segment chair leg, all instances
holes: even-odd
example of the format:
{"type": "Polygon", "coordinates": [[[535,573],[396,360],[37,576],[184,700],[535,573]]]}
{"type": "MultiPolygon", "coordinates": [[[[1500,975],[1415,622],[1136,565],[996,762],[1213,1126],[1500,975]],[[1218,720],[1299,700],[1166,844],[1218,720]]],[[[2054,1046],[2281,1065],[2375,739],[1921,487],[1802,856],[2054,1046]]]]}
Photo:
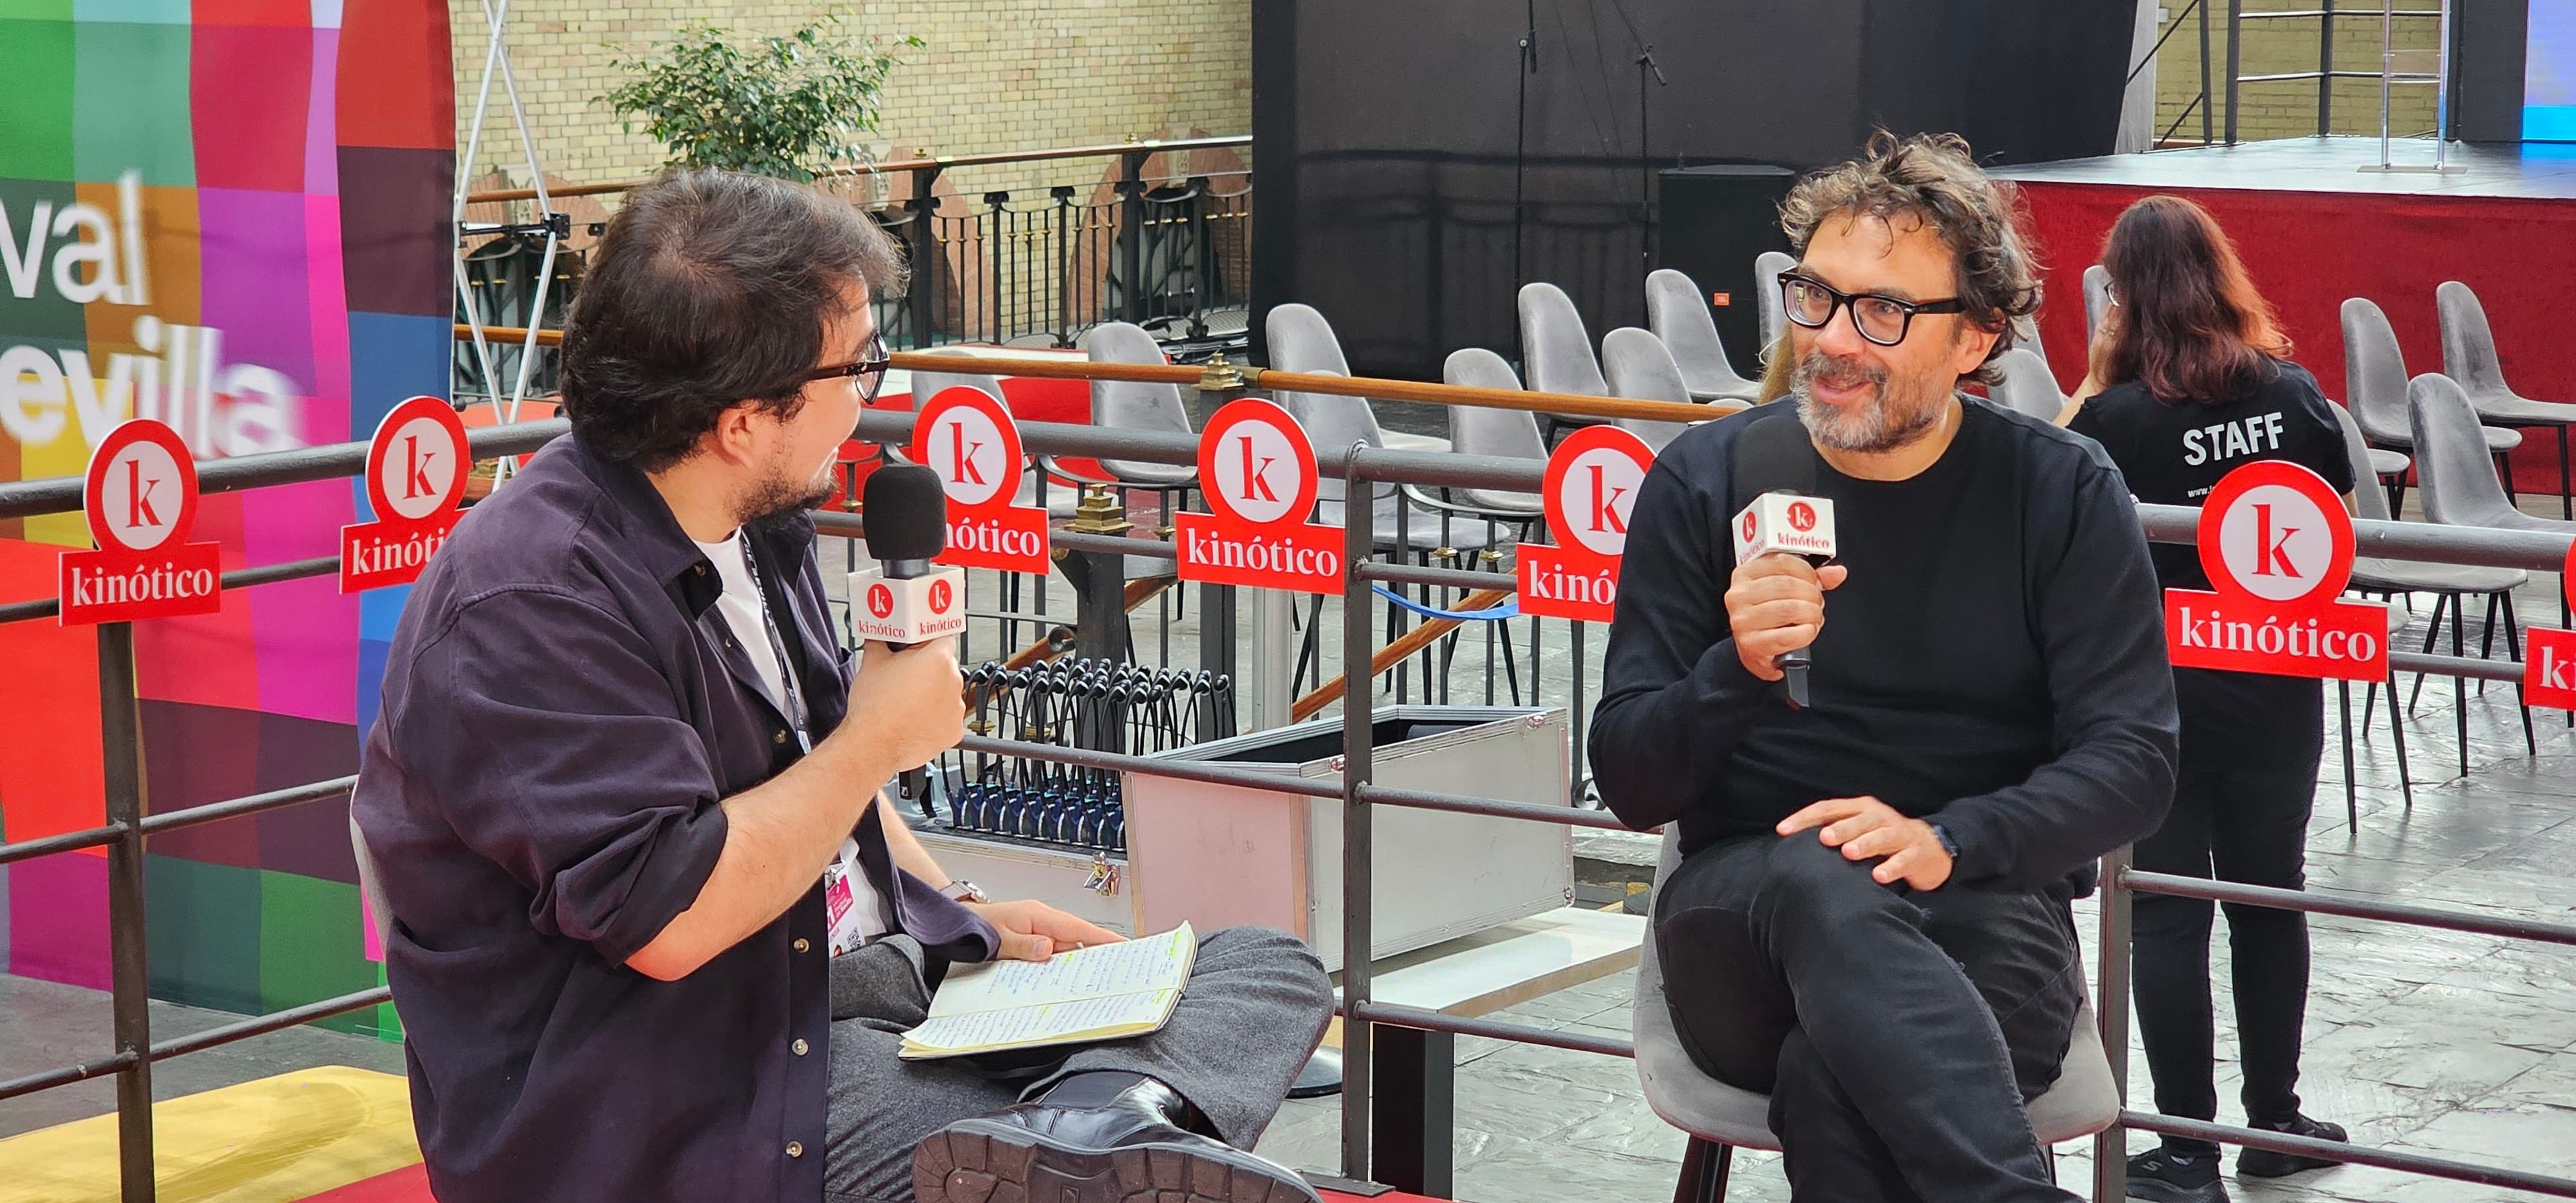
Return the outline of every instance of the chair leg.
{"type": "MultiPolygon", "coordinates": [[[[2458,599],[2456,594],[2444,593],[2436,595],[2436,605],[2427,627],[2424,643],[2418,651],[2428,655],[2433,651],[2440,633],[2445,612],[2457,604],[2458,599]]],[[[2407,703],[2406,710],[2408,716],[2413,717],[2418,705],[2426,674],[2419,672],[2407,703]]],[[[2392,686],[2392,705],[2394,705],[2394,692],[2392,686]]]]}
{"type": "Polygon", "coordinates": [[[1688,1143],[1675,1196],[1675,1203],[1722,1203],[1725,1195],[1733,1148],[1693,1136],[1688,1143]]]}
{"type": "MultiPolygon", "coordinates": [[[[2498,595],[2506,601],[2503,607],[2504,630],[2510,660],[2518,662],[2522,659],[2521,642],[2518,621],[2511,603],[2510,592],[2498,595]]],[[[2526,737],[2527,754],[2536,756],[2536,737],[2527,700],[2520,682],[2516,682],[2517,703],[2526,737]]]]}
{"type": "MultiPolygon", "coordinates": [[[[2487,605],[2482,621],[2480,659],[2491,659],[2500,597],[2505,595],[2490,594],[2487,599],[2487,605]]],[[[2487,680],[2480,678],[2477,688],[2478,695],[2482,697],[2487,687],[2487,680]]]]}
{"type": "MultiPolygon", "coordinates": [[[[2466,697],[2465,678],[2453,676],[2455,722],[2461,778],[2469,775],[2469,763],[2466,744],[2467,726],[2465,710],[2466,697]]],[[[2454,594],[2451,650],[2454,658],[2464,658],[2464,601],[2454,594]]]]}
{"type": "Polygon", "coordinates": [[[2411,775],[2402,720],[2394,703],[2395,694],[2394,669],[2389,672],[2387,683],[2392,698],[2391,715],[2392,734],[2395,746],[2405,808],[2410,813],[2412,808],[2411,775]]]}
{"type": "Polygon", "coordinates": [[[2494,456],[2501,484],[2508,495],[2508,499],[2518,505],[2518,492],[2515,484],[2510,454],[2506,452],[2497,452],[2494,456]]]}
{"type": "Polygon", "coordinates": [[[2341,736],[2343,774],[2346,786],[2348,822],[2348,829],[2357,830],[2357,786],[2354,779],[2355,770],[2354,739],[2348,681],[2338,681],[2340,713],[2339,732],[2341,736]]]}

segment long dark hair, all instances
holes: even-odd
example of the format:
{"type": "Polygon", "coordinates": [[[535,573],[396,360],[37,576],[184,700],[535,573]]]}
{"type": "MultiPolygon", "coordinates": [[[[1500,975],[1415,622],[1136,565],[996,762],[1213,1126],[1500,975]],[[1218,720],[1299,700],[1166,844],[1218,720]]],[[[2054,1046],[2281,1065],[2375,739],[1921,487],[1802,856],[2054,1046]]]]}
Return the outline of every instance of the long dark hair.
{"type": "Polygon", "coordinates": [[[2206,211],[2190,200],[2159,194],[2136,201],[2120,216],[2107,238],[2102,261],[2110,277],[2116,306],[2093,368],[2103,386],[2139,381],[2155,399],[2170,404],[2191,401],[2214,404],[2240,399],[2275,373],[2292,349],[2268,302],[2257,292],[2229,238],[2206,211]]]}

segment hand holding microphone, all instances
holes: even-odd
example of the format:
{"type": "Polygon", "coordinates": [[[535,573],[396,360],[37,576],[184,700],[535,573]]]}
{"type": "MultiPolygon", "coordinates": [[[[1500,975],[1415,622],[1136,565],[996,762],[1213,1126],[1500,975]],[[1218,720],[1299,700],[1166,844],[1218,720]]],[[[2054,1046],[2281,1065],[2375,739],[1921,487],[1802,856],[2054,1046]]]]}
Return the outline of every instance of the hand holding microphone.
{"type": "Polygon", "coordinates": [[[1724,599],[1738,656],[1748,671],[1763,681],[1786,681],[1789,704],[1803,710],[1810,702],[1807,677],[1812,660],[1811,647],[1824,622],[1824,593],[1839,586],[1849,576],[1847,567],[1828,563],[1835,551],[1832,502],[1827,499],[1778,490],[1757,496],[1734,520],[1732,534],[1737,563],[1724,599]]]}
{"type": "Polygon", "coordinates": [[[870,639],[870,648],[853,685],[852,721],[883,727],[900,767],[900,790],[908,798],[922,797],[926,779],[921,767],[958,742],[963,733],[963,684],[949,634],[964,629],[963,585],[960,570],[936,568],[931,562],[946,549],[947,523],[945,494],[936,472],[922,465],[881,466],[867,481],[863,493],[866,543],[879,569],[851,575],[849,583],[853,631],[870,639]]]}

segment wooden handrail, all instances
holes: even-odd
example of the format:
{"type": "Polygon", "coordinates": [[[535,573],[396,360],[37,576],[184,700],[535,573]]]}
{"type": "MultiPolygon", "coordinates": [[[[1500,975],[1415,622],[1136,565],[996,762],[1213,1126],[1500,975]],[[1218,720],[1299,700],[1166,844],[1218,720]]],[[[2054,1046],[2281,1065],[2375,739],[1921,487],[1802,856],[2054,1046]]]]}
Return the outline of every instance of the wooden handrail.
{"type": "MultiPolygon", "coordinates": [[[[1391,379],[1291,372],[1242,366],[1243,387],[1279,392],[1301,392],[1436,404],[1508,409],[1573,416],[1686,423],[1714,420],[1744,408],[1735,402],[1700,404],[1496,389],[1391,379]]],[[[1084,380],[1105,380],[1197,386],[1207,374],[1196,366],[1115,363],[1066,358],[963,357],[915,352],[893,352],[892,367],[908,371],[951,373],[966,370],[985,375],[1084,380]]],[[[501,343],[525,344],[526,328],[486,327],[485,338],[501,343]]],[[[539,329],[538,346],[560,345],[560,330],[539,329]]],[[[471,326],[456,324],[457,339],[471,338],[471,326]]]]}
{"type": "MultiPolygon", "coordinates": [[[[1744,408],[1735,402],[1700,404],[1551,393],[1241,367],[1242,386],[1275,392],[1303,392],[1377,399],[1517,410],[1560,415],[1684,423],[1714,420],[1744,408]]],[[[1195,388],[1207,374],[1198,366],[1115,363],[1068,358],[961,357],[908,351],[891,353],[892,367],[908,371],[951,373],[969,370],[981,375],[1175,384],[1195,388]]],[[[526,328],[485,327],[485,338],[506,344],[525,344],[526,328]]],[[[536,339],[539,346],[560,345],[561,331],[541,328],[536,339]]],[[[471,338],[470,325],[456,325],[458,339],[471,338]]]]}
{"type": "MultiPolygon", "coordinates": [[[[837,166],[824,171],[825,178],[843,178],[927,169],[978,166],[1095,157],[1139,152],[1152,153],[1251,145],[1251,134],[1164,140],[1152,140],[1036,150],[906,159],[881,163],[837,166]]],[[[545,189],[547,197],[589,196],[618,193],[639,187],[650,180],[633,180],[607,183],[571,184],[545,189]]],[[[468,193],[468,204],[536,199],[536,188],[514,188],[468,193]]]]}

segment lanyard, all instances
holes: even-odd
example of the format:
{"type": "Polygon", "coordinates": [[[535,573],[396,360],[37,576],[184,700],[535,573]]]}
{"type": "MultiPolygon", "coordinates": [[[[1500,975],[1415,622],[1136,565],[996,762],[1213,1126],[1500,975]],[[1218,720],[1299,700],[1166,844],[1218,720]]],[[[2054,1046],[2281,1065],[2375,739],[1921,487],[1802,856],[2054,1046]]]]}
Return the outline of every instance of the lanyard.
{"type": "Polygon", "coordinates": [[[786,697],[787,714],[795,731],[802,751],[811,752],[811,743],[807,730],[808,717],[797,675],[785,654],[785,641],[766,602],[765,589],[746,531],[739,538],[746,568],[752,583],[756,602],[779,673],[781,688],[786,697]]]}

